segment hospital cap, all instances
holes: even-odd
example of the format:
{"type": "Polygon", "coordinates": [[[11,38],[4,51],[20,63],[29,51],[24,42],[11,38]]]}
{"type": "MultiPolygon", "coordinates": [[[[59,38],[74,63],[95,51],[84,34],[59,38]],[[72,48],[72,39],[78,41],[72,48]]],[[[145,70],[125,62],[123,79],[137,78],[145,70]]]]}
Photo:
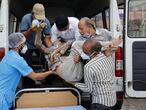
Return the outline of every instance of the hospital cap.
{"type": "Polygon", "coordinates": [[[14,33],[10,34],[8,38],[9,42],[9,48],[16,48],[17,47],[26,41],[26,40],[25,36],[21,33],[17,32],[18,33],[14,33]]]}

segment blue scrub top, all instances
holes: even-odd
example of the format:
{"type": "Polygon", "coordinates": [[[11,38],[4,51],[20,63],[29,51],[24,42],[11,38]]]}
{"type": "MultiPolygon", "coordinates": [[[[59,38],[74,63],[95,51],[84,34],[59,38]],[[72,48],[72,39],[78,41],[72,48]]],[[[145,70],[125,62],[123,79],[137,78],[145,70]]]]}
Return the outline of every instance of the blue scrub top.
{"type": "MultiPolygon", "coordinates": [[[[22,19],[20,27],[20,31],[22,32],[26,31],[31,27],[33,19],[32,16],[32,14],[28,13],[30,14],[26,14],[22,19]]],[[[26,44],[29,50],[30,49],[36,49],[35,44],[34,46],[35,36],[35,32],[31,32],[31,33],[27,39],[26,40],[26,44]]],[[[47,25],[47,27],[42,30],[42,33],[45,35],[50,34],[51,26],[49,21],[46,17],[46,19],[44,19],[44,23],[48,24],[47,25]]]]}
{"type": "Polygon", "coordinates": [[[12,103],[15,93],[17,87],[20,80],[21,76],[26,76],[33,71],[31,67],[29,67],[25,60],[24,59],[24,58],[19,55],[16,51],[12,50],[10,50],[5,56],[0,63],[0,110],[9,110],[10,106],[11,108],[12,103]]]}

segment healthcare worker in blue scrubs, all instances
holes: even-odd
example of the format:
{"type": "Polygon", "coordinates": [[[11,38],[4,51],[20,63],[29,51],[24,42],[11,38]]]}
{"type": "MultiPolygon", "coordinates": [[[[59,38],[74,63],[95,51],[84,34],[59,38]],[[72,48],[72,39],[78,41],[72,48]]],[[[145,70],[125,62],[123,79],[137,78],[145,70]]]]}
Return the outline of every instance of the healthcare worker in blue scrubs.
{"type": "Polygon", "coordinates": [[[26,39],[23,34],[19,33],[13,33],[8,37],[9,43],[9,47],[11,48],[5,56],[0,63],[0,110],[9,110],[11,108],[13,100],[17,86],[20,80],[21,76],[26,76],[34,80],[41,80],[48,76],[48,75],[52,73],[52,71],[49,71],[41,73],[35,73],[32,69],[26,62],[19,54],[19,53],[22,49],[26,40],[26,39]]]}

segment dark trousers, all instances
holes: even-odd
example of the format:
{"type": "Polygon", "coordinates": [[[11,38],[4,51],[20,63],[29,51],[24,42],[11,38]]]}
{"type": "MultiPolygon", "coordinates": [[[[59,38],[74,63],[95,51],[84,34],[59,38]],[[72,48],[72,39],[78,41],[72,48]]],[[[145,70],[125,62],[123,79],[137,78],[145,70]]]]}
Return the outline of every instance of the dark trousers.
{"type": "Polygon", "coordinates": [[[117,110],[113,107],[109,107],[101,104],[95,103],[93,104],[91,104],[90,110],[117,110]]]}

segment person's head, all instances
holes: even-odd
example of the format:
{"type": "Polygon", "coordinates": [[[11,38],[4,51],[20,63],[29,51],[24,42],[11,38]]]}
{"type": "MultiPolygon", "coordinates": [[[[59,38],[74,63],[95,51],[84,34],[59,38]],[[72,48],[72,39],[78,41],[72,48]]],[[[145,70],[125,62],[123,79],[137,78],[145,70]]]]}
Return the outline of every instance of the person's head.
{"type": "Polygon", "coordinates": [[[69,21],[67,17],[65,16],[59,16],[55,18],[55,22],[56,26],[59,31],[64,31],[68,29],[69,27],[69,21]]]}
{"type": "Polygon", "coordinates": [[[24,44],[26,40],[25,36],[21,33],[17,32],[18,33],[13,33],[8,36],[9,46],[9,48],[14,49],[18,51],[21,51],[24,46],[24,44]]]}
{"type": "Polygon", "coordinates": [[[34,19],[43,20],[45,19],[45,10],[43,4],[37,3],[35,4],[34,5],[32,10],[32,14],[34,18],[34,19]]]}
{"type": "Polygon", "coordinates": [[[91,57],[93,56],[91,55],[97,54],[101,51],[102,45],[98,42],[96,42],[98,41],[93,38],[90,38],[88,39],[84,42],[82,49],[83,47],[83,52],[91,57]]]}
{"type": "Polygon", "coordinates": [[[95,35],[96,31],[96,27],[94,21],[93,21],[87,17],[83,17],[85,18],[81,18],[78,25],[79,31],[81,35],[83,35],[87,33],[93,35],[95,35]]]}

